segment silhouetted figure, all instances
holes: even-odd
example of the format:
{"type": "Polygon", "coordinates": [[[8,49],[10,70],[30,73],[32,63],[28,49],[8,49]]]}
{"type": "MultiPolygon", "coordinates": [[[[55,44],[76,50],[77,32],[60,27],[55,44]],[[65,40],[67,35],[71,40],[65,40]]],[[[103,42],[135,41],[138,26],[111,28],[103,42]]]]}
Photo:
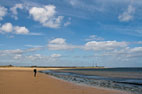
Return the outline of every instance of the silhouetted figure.
{"type": "Polygon", "coordinates": [[[37,71],[36,69],[33,70],[34,73],[34,77],[36,77],[37,71]]]}

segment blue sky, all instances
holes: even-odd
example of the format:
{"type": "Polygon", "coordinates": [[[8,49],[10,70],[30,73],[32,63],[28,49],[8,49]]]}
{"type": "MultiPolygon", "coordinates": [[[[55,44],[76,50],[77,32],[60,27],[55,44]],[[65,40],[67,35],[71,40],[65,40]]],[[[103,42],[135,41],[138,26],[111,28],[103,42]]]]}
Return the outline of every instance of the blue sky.
{"type": "Polygon", "coordinates": [[[14,0],[10,1],[6,0],[0,0],[0,65],[6,65],[10,64],[19,66],[24,65],[56,66],[92,66],[94,63],[100,66],[111,67],[142,67],[142,0],[79,0],[18,0],[14,0]]]}

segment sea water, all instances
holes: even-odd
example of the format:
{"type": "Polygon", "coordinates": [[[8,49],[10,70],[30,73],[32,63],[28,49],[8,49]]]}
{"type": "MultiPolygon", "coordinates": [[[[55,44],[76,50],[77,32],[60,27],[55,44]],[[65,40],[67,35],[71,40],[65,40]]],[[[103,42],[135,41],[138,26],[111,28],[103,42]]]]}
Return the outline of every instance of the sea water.
{"type": "MultiPolygon", "coordinates": [[[[58,75],[63,75],[70,76],[79,77],[92,79],[105,80],[110,81],[114,81],[120,83],[131,84],[138,85],[142,85],[142,79],[140,78],[124,78],[118,77],[120,78],[116,77],[107,77],[99,76],[91,75],[87,75],[79,74],[71,72],[61,72],[53,71],[49,70],[51,71],[47,70],[49,71],[41,71],[44,73],[52,73],[58,75]]],[[[126,72],[130,73],[128,72],[140,73],[142,77],[142,68],[110,68],[98,69],[90,68],[88,69],[69,69],[67,70],[80,71],[89,71],[87,72],[92,71],[100,71],[104,72],[102,71],[113,72],[126,72]]]]}

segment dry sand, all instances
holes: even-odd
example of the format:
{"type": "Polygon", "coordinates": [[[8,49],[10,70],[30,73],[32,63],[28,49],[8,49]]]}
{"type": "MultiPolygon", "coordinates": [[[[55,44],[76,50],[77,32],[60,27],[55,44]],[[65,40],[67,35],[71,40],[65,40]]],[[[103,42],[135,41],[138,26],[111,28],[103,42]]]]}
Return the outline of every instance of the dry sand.
{"type": "MultiPolygon", "coordinates": [[[[125,92],[116,90],[112,90],[100,88],[91,87],[87,86],[83,86],[70,83],[71,82],[66,82],[62,80],[57,79],[47,75],[46,74],[38,73],[37,77],[34,77],[33,74],[32,69],[34,68],[19,68],[15,69],[15,68],[9,70],[9,68],[0,68],[0,94],[128,94],[125,92]]],[[[37,69],[40,70],[44,70],[44,68],[42,69],[37,69]]]]}

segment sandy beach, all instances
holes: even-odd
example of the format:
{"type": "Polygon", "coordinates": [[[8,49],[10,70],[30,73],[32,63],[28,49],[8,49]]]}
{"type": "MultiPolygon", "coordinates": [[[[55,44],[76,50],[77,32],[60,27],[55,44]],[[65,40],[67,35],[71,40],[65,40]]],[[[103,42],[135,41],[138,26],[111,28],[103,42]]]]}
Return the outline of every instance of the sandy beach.
{"type": "MultiPolygon", "coordinates": [[[[0,94],[127,94],[127,93],[122,91],[109,89],[99,88],[92,87],[86,86],[77,85],[72,83],[57,79],[48,75],[40,73],[37,74],[37,77],[34,77],[33,74],[32,69],[34,68],[20,68],[14,69],[16,68],[11,69],[7,68],[0,68],[0,94]]],[[[40,70],[44,70],[44,68],[42,69],[37,69],[40,70]]]]}

